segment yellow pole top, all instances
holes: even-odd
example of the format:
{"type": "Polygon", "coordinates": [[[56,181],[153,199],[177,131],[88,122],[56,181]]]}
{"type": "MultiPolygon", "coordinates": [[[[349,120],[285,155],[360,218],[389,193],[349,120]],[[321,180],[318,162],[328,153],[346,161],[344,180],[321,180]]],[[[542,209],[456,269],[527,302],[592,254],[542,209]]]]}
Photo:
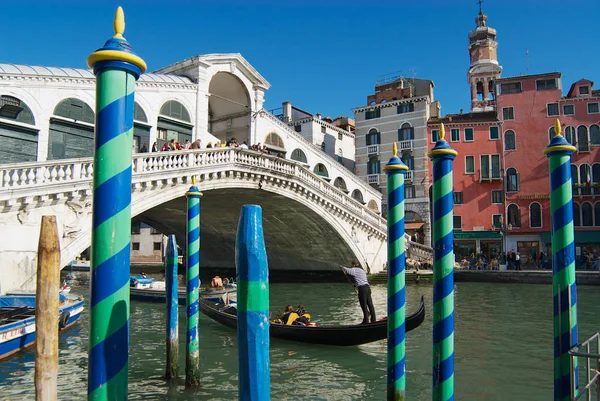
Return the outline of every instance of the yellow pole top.
{"type": "Polygon", "coordinates": [[[112,37],[120,39],[124,39],[123,35],[125,28],[125,23],[124,14],[123,10],[121,6],[119,6],[116,11],[114,22],[113,24],[114,28],[115,35],[112,37]]]}
{"type": "Polygon", "coordinates": [[[561,134],[561,127],[560,120],[557,118],[555,122],[555,128],[556,136],[560,136],[561,134]]]}
{"type": "Polygon", "coordinates": [[[393,142],[393,147],[392,149],[393,153],[393,157],[397,157],[397,147],[396,142],[393,142]]]}
{"type": "Polygon", "coordinates": [[[193,185],[195,186],[196,184],[196,177],[194,174],[191,178],[192,184],[193,185]]]}
{"type": "Polygon", "coordinates": [[[440,125],[439,140],[444,140],[445,136],[445,130],[444,125],[442,122],[440,125]]]}

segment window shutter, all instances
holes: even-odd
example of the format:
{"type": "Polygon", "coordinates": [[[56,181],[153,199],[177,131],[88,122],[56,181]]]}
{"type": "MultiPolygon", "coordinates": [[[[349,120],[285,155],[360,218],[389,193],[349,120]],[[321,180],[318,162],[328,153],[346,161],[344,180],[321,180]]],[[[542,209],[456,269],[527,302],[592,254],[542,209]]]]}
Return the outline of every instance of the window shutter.
{"type": "Polygon", "coordinates": [[[520,189],[520,174],[521,173],[517,172],[516,177],[516,191],[519,191],[520,189]]]}

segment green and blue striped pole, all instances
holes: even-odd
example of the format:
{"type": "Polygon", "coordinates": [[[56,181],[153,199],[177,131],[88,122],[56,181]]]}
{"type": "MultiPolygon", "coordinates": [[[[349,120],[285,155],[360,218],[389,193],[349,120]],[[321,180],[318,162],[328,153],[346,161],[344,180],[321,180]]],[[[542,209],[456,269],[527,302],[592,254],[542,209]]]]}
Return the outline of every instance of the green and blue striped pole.
{"type": "Polygon", "coordinates": [[[178,269],[178,254],[175,235],[170,235],[168,239],[165,260],[166,284],[166,302],[167,314],[166,337],[166,370],[165,377],[168,381],[172,381],[176,379],[178,375],[178,369],[179,351],[178,346],[179,342],[178,329],[178,317],[179,313],[178,308],[178,279],[177,275],[178,269]]]}
{"type": "Polygon", "coordinates": [[[96,105],[95,146],[93,180],[93,202],[90,321],[88,371],[88,400],[126,400],[128,396],[129,309],[130,247],[131,219],[132,151],[135,82],[146,69],[145,61],[131,51],[131,47],[122,35],[125,27],[123,9],[118,7],[114,23],[115,35],[106,42],[103,48],[97,50],[88,57],[87,63],[93,70],[96,77],[96,105]]]}
{"type": "Polygon", "coordinates": [[[453,241],[453,195],[452,162],[457,154],[455,150],[451,148],[445,138],[444,124],[440,125],[440,137],[433,148],[428,154],[432,161],[433,167],[433,241],[434,247],[433,270],[433,378],[432,401],[448,401],[454,399],[454,278],[453,274],[454,264],[453,241]]]}
{"type": "Polygon", "coordinates": [[[269,319],[269,297],[268,264],[263,232],[261,207],[256,205],[244,205],[241,210],[236,239],[237,299],[237,320],[239,394],[238,399],[242,401],[266,401],[270,400],[269,319]]]}
{"type": "Polygon", "coordinates": [[[195,176],[192,176],[192,185],[186,194],[187,198],[187,307],[186,365],[186,379],[185,384],[186,388],[200,387],[200,367],[199,344],[199,288],[200,284],[199,275],[200,249],[200,201],[202,194],[196,186],[195,176]]]}
{"type": "Polygon", "coordinates": [[[574,229],[573,220],[573,207],[571,173],[571,156],[577,149],[567,142],[561,134],[561,125],[557,118],[555,126],[556,135],[551,141],[544,151],[549,160],[550,184],[550,197],[552,224],[553,290],[554,342],[554,399],[558,401],[571,400],[571,382],[575,381],[575,395],[577,395],[578,381],[577,359],[571,375],[571,359],[568,353],[571,348],[577,344],[577,319],[574,229]]]}
{"type": "Polygon", "coordinates": [[[406,365],[405,342],[406,329],[405,325],[406,311],[405,264],[405,219],[404,188],[405,174],[408,168],[397,156],[397,147],[394,141],[393,146],[393,156],[384,168],[387,175],[388,213],[387,217],[388,239],[388,273],[387,290],[388,294],[387,345],[387,401],[406,400],[406,365]]]}

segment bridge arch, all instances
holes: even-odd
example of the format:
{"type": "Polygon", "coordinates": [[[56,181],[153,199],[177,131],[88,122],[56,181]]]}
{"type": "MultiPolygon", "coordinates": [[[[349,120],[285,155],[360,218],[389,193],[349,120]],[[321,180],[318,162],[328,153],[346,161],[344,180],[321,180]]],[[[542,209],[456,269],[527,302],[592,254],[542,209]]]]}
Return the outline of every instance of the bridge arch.
{"type": "Polygon", "coordinates": [[[248,88],[236,74],[225,71],[219,71],[211,77],[208,89],[209,93],[208,112],[208,132],[223,143],[232,138],[236,138],[239,144],[246,140],[248,144],[252,144],[250,133],[251,102],[248,88]]]}

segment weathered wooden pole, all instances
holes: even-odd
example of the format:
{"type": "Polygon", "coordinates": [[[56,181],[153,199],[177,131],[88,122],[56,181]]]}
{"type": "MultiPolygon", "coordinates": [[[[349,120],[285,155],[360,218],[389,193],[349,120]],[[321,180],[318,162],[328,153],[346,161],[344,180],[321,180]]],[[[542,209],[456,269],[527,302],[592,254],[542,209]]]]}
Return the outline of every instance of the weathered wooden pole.
{"type": "Polygon", "coordinates": [[[131,47],[122,35],[125,28],[123,9],[118,7],[114,22],[115,35],[106,42],[104,46],[90,55],[87,62],[96,75],[96,101],[95,148],[93,170],[93,197],[90,287],[90,319],[88,373],[88,400],[128,400],[128,382],[130,279],[132,153],[135,82],[146,69],[145,61],[131,51],[131,47]]]}
{"type": "Polygon", "coordinates": [[[268,264],[263,232],[261,207],[256,205],[244,205],[241,210],[236,239],[236,254],[238,318],[237,332],[239,372],[239,392],[238,399],[245,401],[268,401],[270,397],[269,322],[269,297],[268,264]]]}
{"type": "Polygon", "coordinates": [[[60,245],[56,220],[56,216],[42,216],[38,250],[35,318],[36,331],[35,366],[35,381],[36,401],[57,401],[58,352],[59,298],[60,280],[60,245]]]}
{"type": "Polygon", "coordinates": [[[178,375],[178,361],[179,357],[178,346],[179,341],[178,330],[178,279],[177,275],[178,267],[178,255],[175,235],[170,235],[168,239],[165,262],[166,280],[167,321],[166,330],[166,371],[165,378],[170,381],[176,379],[178,375]]]}

